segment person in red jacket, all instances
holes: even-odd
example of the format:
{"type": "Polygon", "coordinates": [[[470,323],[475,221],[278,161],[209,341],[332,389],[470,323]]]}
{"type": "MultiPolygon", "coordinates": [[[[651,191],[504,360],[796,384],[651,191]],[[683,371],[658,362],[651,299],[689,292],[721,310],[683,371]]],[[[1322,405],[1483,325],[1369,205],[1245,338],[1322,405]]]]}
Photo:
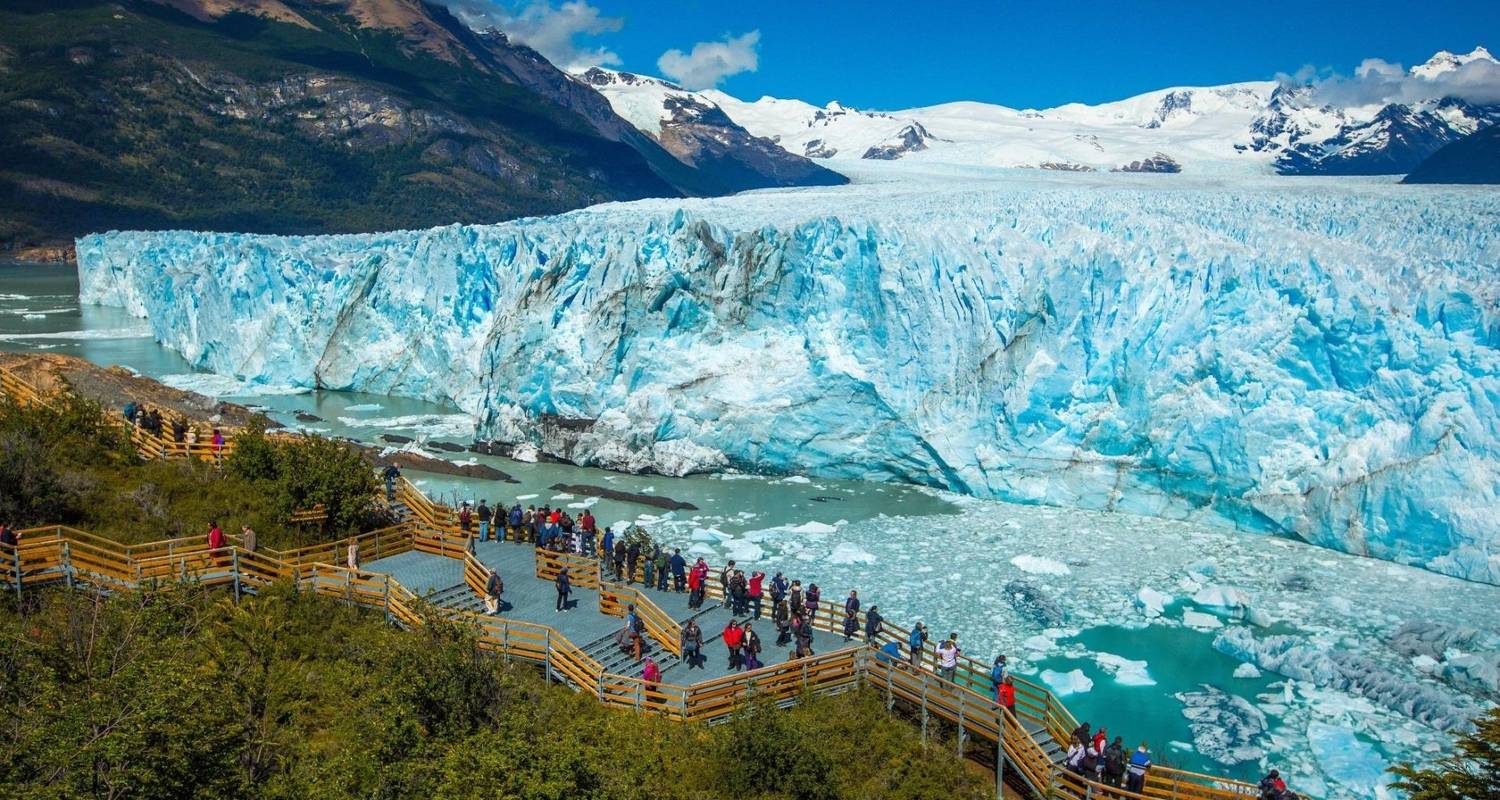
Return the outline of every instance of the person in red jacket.
{"type": "Polygon", "coordinates": [[[762,598],[763,590],[762,585],[766,575],[760,571],[753,571],[748,583],[747,593],[752,613],[752,619],[759,620],[762,614],[762,598]]]}
{"type": "Polygon", "coordinates": [[[645,689],[648,693],[657,691],[661,678],[661,672],[659,667],[651,657],[647,655],[642,674],[643,681],[645,685],[645,689]]]}
{"type": "Polygon", "coordinates": [[[737,671],[741,668],[743,661],[740,648],[743,640],[743,632],[732,618],[723,631],[722,638],[728,650],[728,666],[731,671],[737,671]]]}
{"type": "Polygon", "coordinates": [[[226,539],[224,534],[216,522],[210,522],[211,528],[208,534],[207,541],[208,547],[213,557],[218,565],[223,566],[225,563],[223,551],[226,545],[226,539]]]}
{"type": "Polygon", "coordinates": [[[1007,676],[999,688],[999,699],[1002,705],[1014,715],[1015,711],[1015,688],[1011,677],[1007,676]]]}

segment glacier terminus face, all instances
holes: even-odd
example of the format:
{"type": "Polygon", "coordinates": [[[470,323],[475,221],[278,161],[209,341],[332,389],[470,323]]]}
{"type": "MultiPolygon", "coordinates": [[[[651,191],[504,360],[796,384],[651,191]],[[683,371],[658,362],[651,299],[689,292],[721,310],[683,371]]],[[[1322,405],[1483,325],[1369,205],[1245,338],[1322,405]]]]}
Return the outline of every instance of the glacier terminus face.
{"type": "Polygon", "coordinates": [[[148,321],[156,337],[198,366],[246,380],[408,395],[450,401],[476,417],[482,437],[535,446],[583,465],[671,474],[724,469],[915,482],[985,497],[1200,519],[1500,584],[1500,193],[1355,181],[1262,178],[1225,183],[1185,176],[1045,175],[1000,170],[990,174],[751,193],[729,198],[612,203],[554,217],[386,234],[296,237],[177,232],[96,234],[77,242],[83,302],[121,306],[148,321]]]}

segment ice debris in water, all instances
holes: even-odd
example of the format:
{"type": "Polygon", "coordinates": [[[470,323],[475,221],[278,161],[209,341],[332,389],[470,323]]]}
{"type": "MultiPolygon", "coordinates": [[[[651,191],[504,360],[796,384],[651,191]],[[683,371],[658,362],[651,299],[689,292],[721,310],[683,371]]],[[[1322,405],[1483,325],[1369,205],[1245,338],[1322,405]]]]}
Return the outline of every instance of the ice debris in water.
{"type": "Polygon", "coordinates": [[[1109,653],[1096,653],[1093,658],[1103,669],[1113,675],[1116,683],[1129,686],[1147,686],[1156,685],[1156,681],[1151,677],[1148,671],[1148,662],[1141,660],[1133,660],[1109,653]]]}
{"type": "Polygon", "coordinates": [[[1172,602],[1172,596],[1155,590],[1149,587],[1142,587],[1137,593],[1135,603],[1146,617],[1152,618],[1161,616],[1166,605],[1172,602]]]}
{"type": "Polygon", "coordinates": [[[1093,681],[1089,678],[1078,668],[1065,673],[1048,669],[1042,671],[1040,676],[1043,682],[1048,686],[1059,696],[1087,693],[1093,689],[1093,681]]]}
{"type": "Polygon", "coordinates": [[[876,557],[868,551],[854,544],[846,542],[841,542],[835,546],[826,560],[831,564],[872,564],[876,563],[876,557]]]}
{"type": "Polygon", "coordinates": [[[1013,557],[1009,562],[1021,571],[1032,574],[1059,576],[1071,574],[1067,564],[1048,558],[1024,554],[1013,557]]]}
{"type": "Polygon", "coordinates": [[[588,465],[678,475],[745,463],[781,474],[905,480],[993,498],[1167,515],[1292,535],[1323,546],[1416,564],[1476,581],[1500,581],[1500,459],[1500,327],[1493,296],[1500,268],[1500,238],[1475,221],[1500,216],[1500,194],[1335,181],[1313,187],[1270,179],[1234,183],[1184,176],[1160,187],[1103,176],[1083,184],[1009,173],[1003,179],[870,183],[832,190],[745,193],[734,197],[610,203],[551,217],[378,234],[285,237],[191,232],[109,232],[77,241],[82,302],[122,306],[195,367],[265,383],[391,393],[452,402],[478,420],[482,436],[531,444],[588,465]]]}
{"type": "Polygon", "coordinates": [[[1227,765],[1259,760],[1265,753],[1257,742],[1267,731],[1268,723],[1266,715],[1247,700],[1227,693],[1210,685],[1204,684],[1200,691],[1176,693],[1176,697],[1183,705],[1183,715],[1187,718],[1197,751],[1227,765]]]}
{"type": "Polygon", "coordinates": [[[1307,737],[1312,752],[1324,774],[1333,780],[1363,797],[1387,797],[1390,777],[1386,772],[1387,764],[1374,747],[1359,738],[1346,727],[1317,722],[1308,724],[1307,737]]]}
{"type": "Polygon", "coordinates": [[[1262,673],[1254,664],[1246,663],[1241,663],[1233,672],[1233,677],[1243,679],[1253,679],[1261,677],[1262,673]]]}

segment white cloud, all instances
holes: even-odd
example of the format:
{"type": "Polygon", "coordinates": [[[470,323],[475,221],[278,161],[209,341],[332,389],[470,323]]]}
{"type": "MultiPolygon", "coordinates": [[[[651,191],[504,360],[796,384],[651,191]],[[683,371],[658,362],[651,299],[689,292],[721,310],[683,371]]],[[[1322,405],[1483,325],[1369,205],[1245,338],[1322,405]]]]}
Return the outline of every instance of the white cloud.
{"type": "MultiPolygon", "coordinates": [[[[1500,64],[1487,56],[1475,57],[1481,50],[1469,56],[1460,57],[1446,68],[1407,70],[1403,65],[1376,58],[1364,59],[1351,76],[1325,72],[1311,80],[1317,95],[1323,102],[1341,106],[1352,106],[1409,102],[1454,97],[1476,104],[1500,103],[1500,64]]],[[[1307,67],[1299,75],[1316,74],[1307,67]]]]}
{"type": "Polygon", "coordinates": [[[568,0],[555,7],[547,0],[534,0],[516,12],[494,0],[449,0],[449,8],[469,26],[477,29],[494,28],[501,30],[512,39],[536,50],[556,66],[565,70],[597,65],[616,65],[621,63],[619,56],[608,48],[595,45],[580,45],[579,39],[620,31],[624,23],[622,18],[604,16],[598,8],[583,0],[568,0]]]}
{"type": "Polygon", "coordinates": [[[760,33],[757,29],[736,37],[727,37],[722,41],[698,42],[688,54],[676,49],[667,50],[658,60],[657,65],[663,75],[692,90],[713,88],[726,77],[743,72],[755,72],[758,68],[758,45],[760,33]]]}

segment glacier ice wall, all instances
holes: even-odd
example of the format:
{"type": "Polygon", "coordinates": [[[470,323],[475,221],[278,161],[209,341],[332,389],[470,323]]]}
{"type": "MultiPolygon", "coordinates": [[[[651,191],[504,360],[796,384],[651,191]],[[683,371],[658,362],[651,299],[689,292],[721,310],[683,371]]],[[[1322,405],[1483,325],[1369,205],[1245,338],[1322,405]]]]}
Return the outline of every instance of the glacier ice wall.
{"type": "Polygon", "coordinates": [[[1016,178],[991,183],[896,184],[758,193],[722,199],[611,204],[549,218],[388,234],[292,237],[175,232],[95,234],[77,242],[83,301],[122,306],[149,321],[158,339],[201,367],[243,378],[450,400],[477,417],[486,436],[534,443],[582,464],[674,474],[720,467],[913,481],[990,497],[1205,519],[1500,584],[1500,194],[1363,183],[1269,181],[1226,186],[1098,175],[1089,179],[1016,178]]]}

